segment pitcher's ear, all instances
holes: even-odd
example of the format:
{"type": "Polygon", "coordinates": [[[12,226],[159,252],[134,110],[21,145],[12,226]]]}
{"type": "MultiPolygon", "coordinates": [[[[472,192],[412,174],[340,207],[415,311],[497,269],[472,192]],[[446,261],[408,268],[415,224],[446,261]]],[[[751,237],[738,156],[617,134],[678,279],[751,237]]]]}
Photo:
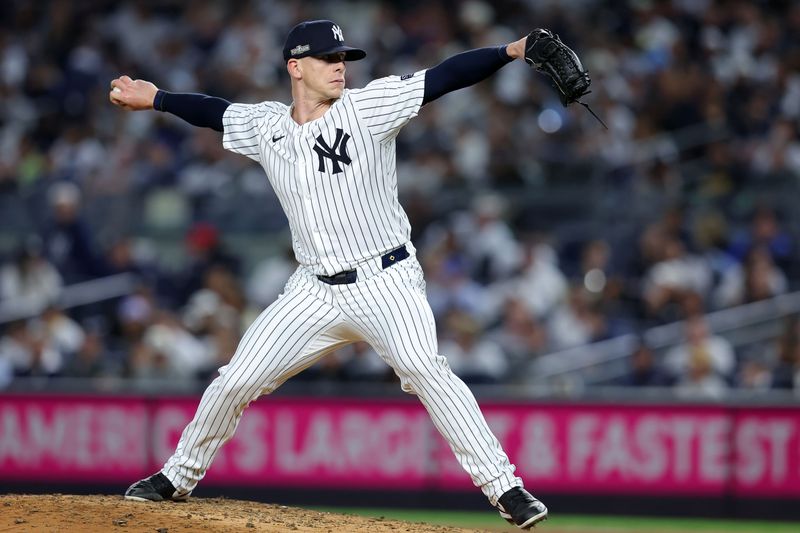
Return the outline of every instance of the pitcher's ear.
{"type": "Polygon", "coordinates": [[[286,67],[289,74],[291,78],[296,79],[302,79],[302,67],[299,60],[295,59],[288,59],[286,67]]]}

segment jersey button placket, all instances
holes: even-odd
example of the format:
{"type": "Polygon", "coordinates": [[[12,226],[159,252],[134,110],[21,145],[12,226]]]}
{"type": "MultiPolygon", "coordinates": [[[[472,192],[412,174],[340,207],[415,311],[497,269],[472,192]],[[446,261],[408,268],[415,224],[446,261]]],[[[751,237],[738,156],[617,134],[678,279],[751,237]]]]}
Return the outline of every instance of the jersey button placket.
{"type": "MultiPolygon", "coordinates": [[[[305,208],[307,216],[312,228],[312,236],[317,249],[323,256],[326,255],[326,250],[322,241],[321,234],[317,218],[318,215],[312,202],[311,191],[311,184],[309,180],[302,180],[301,185],[305,208]]],[[[303,131],[296,139],[298,153],[302,150],[300,144],[307,141],[312,147],[314,140],[310,128],[305,128],[301,127],[303,131]]],[[[311,163],[305,168],[309,173],[310,179],[314,179],[316,170],[311,163]]],[[[313,164],[313,157],[311,161],[313,164]]]]}

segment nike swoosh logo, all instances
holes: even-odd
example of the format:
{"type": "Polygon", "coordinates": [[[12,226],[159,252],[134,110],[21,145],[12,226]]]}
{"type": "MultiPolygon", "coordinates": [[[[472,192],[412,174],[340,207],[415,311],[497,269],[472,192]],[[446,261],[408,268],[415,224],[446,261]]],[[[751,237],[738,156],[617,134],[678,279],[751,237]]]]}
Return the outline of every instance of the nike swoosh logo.
{"type": "Polygon", "coordinates": [[[272,142],[276,142],[280,140],[286,136],[287,135],[283,135],[279,136],[273,135],[272,140],[272,142]]]}

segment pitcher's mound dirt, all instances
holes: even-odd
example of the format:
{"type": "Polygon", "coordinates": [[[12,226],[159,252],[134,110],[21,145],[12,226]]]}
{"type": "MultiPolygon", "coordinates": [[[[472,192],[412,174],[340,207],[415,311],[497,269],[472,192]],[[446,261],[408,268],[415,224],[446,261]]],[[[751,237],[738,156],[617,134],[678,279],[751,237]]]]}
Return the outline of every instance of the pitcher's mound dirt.
{"type": "Polygon", "coordinates": [[[473,531],[464,529],[398,521],[319,512],[284,506],[235,500],[194,498],[184,503],[167,502],[151,503],[126,501],[120,496],[81,496],[54,494],[50,495],[0,495],[0,532],[35,532],[128,533],[248,532],[284,532],[377,533],[388,532],[451,533],[473,531]]]}

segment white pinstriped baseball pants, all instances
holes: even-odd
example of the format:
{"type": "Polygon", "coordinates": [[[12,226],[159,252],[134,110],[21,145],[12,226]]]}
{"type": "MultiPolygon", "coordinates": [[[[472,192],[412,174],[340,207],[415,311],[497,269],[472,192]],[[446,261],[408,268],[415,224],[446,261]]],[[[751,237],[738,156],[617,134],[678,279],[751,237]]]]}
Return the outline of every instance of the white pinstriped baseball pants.
{"type": "Polygon", "coordinates": [[[355,341],[366,340],[400,376],[402,389],[419,397],[437,429],[447,441],[461,465],[493,505],[507,489],[522,485],[522,480],[514,475],[515,469],[488,426],[471,391],[450,369],[445,357],[438,355],[434,318],[425,295],[423,272],[414,254],[382,271],[379,257],[359,267],[357,283],[331,286],[322,282],[302,266],[292,275],[279,299],[262,312],[244,334],[230,363],[220,369],[220,374],[204,392],[194,418],[184,429],[176,450],[162,470],[179,492],[190,492],[203,477],[220,447],[232,437],[244,409],[259,396],[272,392],[284,382],[335,349],[355,341]]]}

